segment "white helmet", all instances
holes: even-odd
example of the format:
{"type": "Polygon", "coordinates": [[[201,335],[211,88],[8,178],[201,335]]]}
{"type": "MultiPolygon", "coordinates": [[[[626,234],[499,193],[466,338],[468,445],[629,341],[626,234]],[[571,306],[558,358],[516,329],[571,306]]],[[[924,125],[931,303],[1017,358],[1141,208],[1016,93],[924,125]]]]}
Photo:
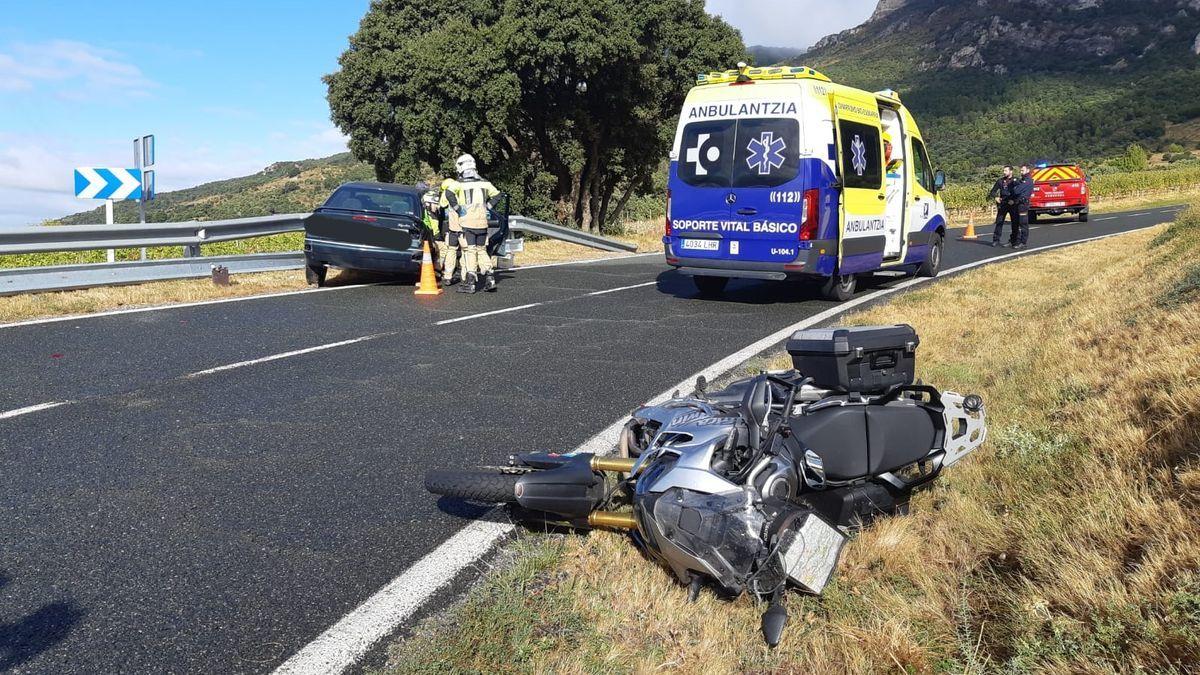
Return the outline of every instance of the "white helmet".
{"type": "Polygon", "coordinates": [[[469,174],[475,174],[477,170],[475,158],[469,154],[462,154],[456,161],[456,172],[461,176],[465,176],[469,174]]]}

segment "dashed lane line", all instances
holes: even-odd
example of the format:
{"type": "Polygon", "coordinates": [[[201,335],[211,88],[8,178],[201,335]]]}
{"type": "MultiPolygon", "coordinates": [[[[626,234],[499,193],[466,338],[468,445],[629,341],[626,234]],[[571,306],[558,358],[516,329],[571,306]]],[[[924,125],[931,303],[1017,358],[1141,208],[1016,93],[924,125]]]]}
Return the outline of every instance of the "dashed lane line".
{"type": "Polygon", "coordinates": [[[0,412],[0,420],[12,418],[65,405],[73,402],[69,400],[64,401],[48,402],[24,407],[2,412],[0,412]]]}

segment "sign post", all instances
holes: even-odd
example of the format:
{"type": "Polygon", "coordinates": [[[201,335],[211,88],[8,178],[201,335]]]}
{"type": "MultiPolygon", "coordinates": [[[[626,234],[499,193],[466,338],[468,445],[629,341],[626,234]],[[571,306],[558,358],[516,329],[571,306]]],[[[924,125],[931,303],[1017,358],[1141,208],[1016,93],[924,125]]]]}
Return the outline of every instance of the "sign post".
{"type": "MultiPolygon", "coordinates": [[[[141,194],[138,199],[139,222],[144,224],[146,220],[145,211],[145,202],[154,198],[153,184],[154,180],[154,170],[146,170],[155,164],[155,139],[153,135],[146,135],[139,138],[133,139],[134,161],[142,186],[141,194]]],[[[146,247],[142,247],[140,253],[140,260],[145,261],[147,257],[146,247]]]]}
{"type": "MultiPolygon", "coordinates": [[[[111,198],[105,200],[105,205],[106,225],[114,225],[114,202],[111,198]]],[[[106,256],[107,262],[111,263],[115,262],[115,249],[106,249],[106,256]]]]}

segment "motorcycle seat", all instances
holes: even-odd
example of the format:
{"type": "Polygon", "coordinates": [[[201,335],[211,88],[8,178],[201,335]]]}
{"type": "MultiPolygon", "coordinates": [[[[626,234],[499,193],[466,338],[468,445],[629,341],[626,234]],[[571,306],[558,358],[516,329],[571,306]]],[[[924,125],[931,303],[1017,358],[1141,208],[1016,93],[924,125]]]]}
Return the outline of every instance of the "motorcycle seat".
{"type": "Polygon", "coordinates": [[[811,450],[821,457],[827,479],[835,481],[853,481],[900,469],[925,457],[935,448],[940,447],[940,417],[916,401],[901,399],[882,404],[851,401],[845,396],[832,398],[843,405],[826,405],[794,417],[791,422],[792,431],[803,450],[811,450]]]}

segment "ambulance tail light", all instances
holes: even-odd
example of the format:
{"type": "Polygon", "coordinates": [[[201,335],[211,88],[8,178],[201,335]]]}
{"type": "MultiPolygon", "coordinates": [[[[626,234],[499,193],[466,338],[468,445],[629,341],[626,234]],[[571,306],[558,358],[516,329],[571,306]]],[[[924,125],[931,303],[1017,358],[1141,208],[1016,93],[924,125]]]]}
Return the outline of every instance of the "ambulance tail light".
{"type": "Polygon", "coordinates": [[[808,241],[813,240],[817,237],[819,222],[819,201],[820,193],[818,189],[812,189],[805,191],[803,198],[803,209],[801,225],[799,231],[799,239],[802,241],[808,241]]]}
{"type": "Polygon", "coordinates": [[[664,236],[668,237],[672,236],[671,205],[672,198],[670,189],[667,189],[666,194],[666,211],[664,227],[664,236]]]}

